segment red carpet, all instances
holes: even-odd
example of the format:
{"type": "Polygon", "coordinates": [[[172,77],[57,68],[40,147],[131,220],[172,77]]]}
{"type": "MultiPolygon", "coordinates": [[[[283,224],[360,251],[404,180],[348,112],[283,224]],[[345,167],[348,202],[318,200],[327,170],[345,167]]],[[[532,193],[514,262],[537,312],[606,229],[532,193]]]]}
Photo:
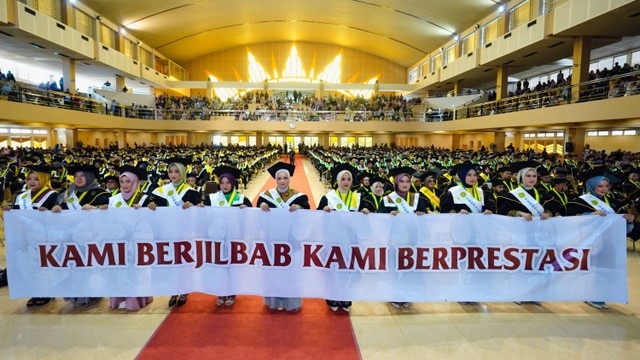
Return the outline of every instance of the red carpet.
{"type": "MultiPolygon", "coordinates": [[[[311,359],[361,359],[349,317],[344,311],[332,312],[323,299],[304,299],[301,311],[297,313],[269,310],[263,303],[263,298],[255,296],[238,296],[235,304],[232,308],[216,307],[216,296],[194,293],[189,295],[188,302],[182,307],[173,309],[140,353],[136,359],[168,359],[172,358],[189,359],[311,359]]],[[[290,185],[295,189],[308,195],[311,206],[315,210],[315,203],[301,161],[297,157],[296,162],[297,168],[290,185]]],[[[262,190],[275,187],[275,181],[270,178],[262,190]]]]}
{"type": "Polygon", "coordinates": [[[138,356],[137,359],[232,359],[361,359],[348,315],[342,311],[335,313],[330,310],[322,299],[304,299],[302,311],[295,313],[269,310],[262,302],[262,297],[250,296],[238,296],[235,304],[232,308],[215,307],[216,296],[193,293],[183,307],[174,309],[168,316],[138,356]]]}
{"type": "MultiPolygon", "coordinates": [[[[307,195],[309,199],[309,203],[311,207],[314,211],[316,208],[316,204],[312,194],[312,192],[301,160],[302,156],[300,155],[296,155],[295,165],[296,167],[294,174],[291,178],[290,187],[294,189],[307,195]]],[[[270,177],[269,179],[261,189],[256,197],[252,203],[254,207],[256,207],[259,194],[266,190],[268,190],[276,187],[276,183],[274,179],[270,177]]],[[[290,157],[286,156],[281,160],[288,163],[290,157]]]]}

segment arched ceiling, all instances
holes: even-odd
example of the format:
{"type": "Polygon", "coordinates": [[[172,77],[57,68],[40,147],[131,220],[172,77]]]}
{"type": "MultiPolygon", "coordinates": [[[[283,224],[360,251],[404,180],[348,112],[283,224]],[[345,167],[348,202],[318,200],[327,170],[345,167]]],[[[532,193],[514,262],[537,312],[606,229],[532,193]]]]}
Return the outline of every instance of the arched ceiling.
{"type": "Polygon", "coordinates": [[[82,0],[85,4],[106,18],[125,26],[129,32],[176,62],[183,63],[205,54],[237,46],[272,41],[305,41],[331,44],[353,48],[385,58],[407,67],[452,38],[454,34],[471,27],[484,17],[496,10],[499,0],[264,0],[202,0],[198,1],[154,0],[82,0]]]}

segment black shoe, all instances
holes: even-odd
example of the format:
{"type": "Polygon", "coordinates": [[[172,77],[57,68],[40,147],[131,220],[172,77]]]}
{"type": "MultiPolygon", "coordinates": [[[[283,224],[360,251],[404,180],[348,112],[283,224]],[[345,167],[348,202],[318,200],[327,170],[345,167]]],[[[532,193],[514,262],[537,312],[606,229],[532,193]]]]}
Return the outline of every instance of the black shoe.
{"type": "Polygon", "coordinates": [[[177,302],[177,306],[180,307],[184,305],[187,301],[187,295],[181,295],[178,301],[177,302]]]}
{"type": "Polygon", "coordinates": [[[170,301],[169,299],[168,305],[169,307],[173,307],[176,304],[177,300],[177,296],[171,296],[170,301]]]}

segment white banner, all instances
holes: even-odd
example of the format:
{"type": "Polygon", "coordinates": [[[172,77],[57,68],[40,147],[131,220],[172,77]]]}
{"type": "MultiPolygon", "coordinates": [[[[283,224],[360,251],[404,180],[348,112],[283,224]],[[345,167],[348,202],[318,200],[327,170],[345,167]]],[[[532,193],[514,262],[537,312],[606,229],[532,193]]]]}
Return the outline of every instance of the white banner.
{"type": "Polygon", "coordinates": [[[268,213],[255,208],[193,208],[185,210],[178,208],[139,209],[123,208],[104,210],[50,212],[10,211],[5,216],[10,298],[30,297],[142,296],[165,295],[193,292],[291,297],[310,297],[360,301],[605,301],[627,303],[625,220],[620,215],[553,218],[545,221],[526,222],[521,218],[475,214],[398,215],[354,213],[273,209],[268,213]]]}

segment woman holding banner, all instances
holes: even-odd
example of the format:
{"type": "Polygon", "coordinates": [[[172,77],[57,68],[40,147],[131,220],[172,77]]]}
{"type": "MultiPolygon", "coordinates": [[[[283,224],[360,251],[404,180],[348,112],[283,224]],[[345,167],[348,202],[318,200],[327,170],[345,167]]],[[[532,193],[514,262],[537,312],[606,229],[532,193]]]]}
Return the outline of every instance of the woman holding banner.
{"type": "MultiPolygon", "coordinates": [[[[514,217],[522,217],[527,221],[531,221],[534,219],[546,220],[553,216],[552,209],[549,207],[553,206],[550,196],[545,193],[539,192],[535,187],[538,179],[538,175],[535,166],[539,164],[534,161],[522,161],[512,164],[510,167],[513,172],[517,172],[516,179],[518,186],[511,190],[497,197],[497,205],[499,214],[514,217]]],[[[540,301],[526,301],[536,305],[541,305],[540,301]]],[[[516,304],[521,304],[521,301],[516,301],[516,304]]]]}
{"type": "MultiPolygon", "coordinates": [[[[163,199],[167,202],[167,206],[179,206],[185,209],[198,205],[202,202],[201,197],[198,192],[189,186],[186,182],[186,167],[189,161],[182,158],[173,158],[165,161],[169,163],[167,170],[170,182],[164,186],[154,189],[152,194],[159,198],[163,199]]],[[[181,306],[186,303],[188,294],[181,294],[178,299],[178,295],[172,295],[168,303],[169,308],[175,305],[181,306]]]]}
{"type": "MultiPolygon", "coordinates": [[[[402,214],[411,214],[424,215],[427,211],[425,199],[418,193],[410,192],[411,186],[411,174],[415,173],[414,169],[410,167],[397,167],[389,170],[389,175],[393,177],[394,191],[383,197],[383,202],[378,212],[383,213],[389,213],[393,215],[402,214]]],[[[390,304],[397,309],[401,307],[409,308],[410,302],[402,302],[394,301],[390,304]]]]}
{"type": "MultiPolygon", "coordinates": [[[[357,176],[358,170],[349,164],[339,164],[331,169],[332,178],[337,181],[337,189],[331,191],[322,197],[318,206],[317,210],[323,210],[327,212],[334,211],[360,211],[366,214],[370,212],[367,208],[365,203],[361,198],[362,194],[351,190],[353,179],[357,176]]],[[[340,308],[349,313],[352,301],[339,301],[326,299],[326,303],[334,312],[340,308]]]]}
{"type": "MultiPolygon", "coordinates": [[[[39,166],[33,165],[28,167],[26,179],[27,190],[17,196],[13,207],[7,206],[2,208],[5,212],[11,209],[28,210],[36,210],[43,211],[50,210],[56,205],[58,193],[51,189],[50,179],[51,174],[54,169],[46,166],[39,166]]],[[[46,297],[33,297],[27,301],[26,307],[37,306],[42,306],[48,304],[52,298],[46,297]]]]}
{"type": "MultiPolygon", "coordinates": [[[[126,165],[117,169],[120,174],[119,178],[120,192],[110,198],[109,205],[103,206],[103,209],[112,208],[123,208],[130,207],[137,209],[144,207],[155,210],[157,206],[153,195],[148,195],[143,192],[140,186],[140,179],[146,179],[146,171],[138,167],[126,165]]],[[[125,308],[130,311],[136,311],[140,309],[153,301],[153,297],[110,297],[110,307],[114,309],[119,308],[125,308]]],[[[163,199],[159,199],[162,203],[164,205],[163,199]]]]}
{"type": "MultiPolygon", "coordinates": [[[[96,167],[92,165],[83,165],[69,168],[68,172],[74,176],[74,182],[64,193],[59,195],[57,201],[59,203],[52,208],[52,212],[59,213],[63,210],[87,210],[96,209],[104,205],[108,205],[111,194],[100,186],[96,181],[98,175],[98,171],[96,167]]],[[[96,304],[100,298],[86,297],[82,298],[65,298],[65,300],[70,302],[76,306],[88,306],[96,304]]]]}
{"type": "Polygon", "coordinates": [[[522,217],[526,220],[531,221],[534,217],[544,221],[552,216],[551,203],[551,197],[545,193],[539,192],[535,187],[538,180],[538,175],[535,167],[538,163],[534,161],[523,161],[511,165],[511,169],[517,172],[516,178],[518,186],[510,191],[506,192],[497,198],[498,214],[516,217],[522,217]]]}
{"type": "MultiPolygon", "coordinates": [[[[246,197],[235,190],[238,180],[241,175],[239,169],[227,166],[219,166],[215,168],[214,173],[219,178],[219,191],[212,193],[205,197],[203,206],[224,207],[237,207],[241,208],[252,207],[251,201],[246,197]]],[[[217,307],[224,305],[228,307],[232,306],[235,302],[236,295],[229,295],[227,296],[218,296],[216,303],[217,307]]]]}
{"type": "Polygon", "coordinates": [[[364,204],[368,211],[373,213],[378,212],[381,207],[383,201],[384,191],[384,180],[376,175],[370,175],[371,188],[371,192],[363,197],[364,204]]]}
{"type": "MultiPolygon", "coordinates": [[[[296,166],[282,162],[278,162],[267,170],[276,181],[276,188],[265,191],[261,193],[258,199],[258,206],[264,211],[268,212],[273,208],[287,209],[291,212],[301,209],[310,209],[310,207],[307,195],[290,188],[290,180],[294,173],[295,167],[296,166]]],[[[295,312],[299,311],[302,306],[302,298],[297,298],[264,297],[264,302],[271,310],[285,310],[295,312]]]]}
{"type": "MultiPolygon", "coordinates": [[[[596,215],[605,216],[617,214],[622,214],[627,223],[627,235],[634,241],[640,239],[640,225],[634,222],[635,218],[632,214],[628,214],[620,202],[608,195],[611,186],[612,180],[616,180],[615,176],[605,174],[607,168],[603,167],[599,167],[585,172],[580,175],[584,182],[585,186],[585,193],[577,198],[567,203],[567,216],[586,215],[596,215]]],[[[597,309],[606,310],[610,308],[604,302],[597,301],[587,301],[587,304],[597,309]]]]}
{"type": "Polygon", "coordinates": [[[440,213],[481,214],[489,214],[493,213],[488,208],[488,203],[484,196],[483,190],[477,187],[478,176],[474,163],[463,163],[455,166],[452,170],[459,180],[459,185],[451,187],[442,197],[440,213]]]}

